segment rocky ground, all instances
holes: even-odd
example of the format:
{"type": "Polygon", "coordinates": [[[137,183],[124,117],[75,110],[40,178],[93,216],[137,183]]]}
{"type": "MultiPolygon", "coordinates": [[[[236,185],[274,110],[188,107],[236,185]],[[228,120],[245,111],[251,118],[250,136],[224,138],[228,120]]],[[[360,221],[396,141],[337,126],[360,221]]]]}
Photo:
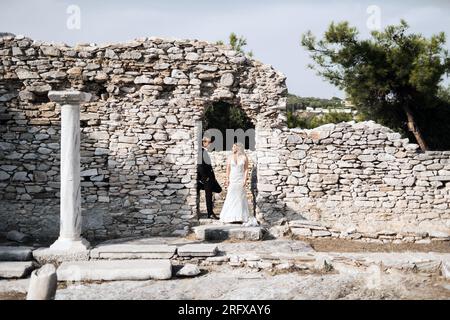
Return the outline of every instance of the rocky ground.
{"type": "MultiPolygon", "coordinates": [[[[60,284],[56,296],[56,300],[77,299],[81,300],[120,299],[136,300],[145,299],[209,299],[320,299],[331,300],[374,299],[446,299],[450,299],[450,282],[446,281],[439,277],[435,277],[422,274],[406,273],[392,269],[389,273],[381,273],[375,268],[362,272],[356,269],[345,272],[316,273],[288,272],[277,274],[252,270],[223,266],[215,270],[205,271],[201,276],[194,278],[176,278],[166,281],[121,281],[98,283],[84,283],[60,284]]],[[[29,280],[2,280],[0,284],[0,299],[4,300],[15,299],[24,299],[29,280]]]]}
{"type": "Polygon", "coordinates": [[[330,238],[318,238],[314,239],[310,238],[311,239],[301,239],[311,245],[315,251],[324,252],[404,252],[408,251],[415,252],[435,252],[450,253],[450,245],[448,241],[435,241],[426,244],[410,243],[386,243],[382,244],[372,243],[368,243],[363,241],[359,241],[340,239],[338,240],[330,238]]]}
{"type": "MultiPolygon", "coordinates": [[[[202,262],[199,266],[202,274],[191,278],[175,276],[170,280],[87,282],[60,282],[56,296],[56,300],[75,299],[87,300],[104,299],[188,299],[358,299],[437,299],[450,300],[450,281],[439,273],[439,262],[448,259],[448,244],[433,243],[434,253],[423,245],[412,248],[416,251],[389,245],[375,248],[362,247],[364,243],[335,241],[333,246],[327,241],[309,243],[291,240],[276,240],[257,242],[241,242],[225,241],[217,244],[220,254],[228,257],[230,261],[221,264],[202,262]],[[266,264],[274,259],[301,259],[299,266],[304,266],[308,257],[314,257],[309,268],[299,268],[297,264],[289,265],[280,261],[279,267],[269,268],[266,264]],[[328,261],[332,267],[325,269],[321,258],[328,261]],[[324,252],[319,249],[334,249],[324,252]],[[363,251],[370,248],[374,252],[363,251]],[[418,268],[411,268],[412,263],[418,268]]],[[[24,299],[27,291],[29,279],[0,280],[0,300],[24,299]]],[[[173,275],[186,262],[174,260],[173,275]]],[[[149,243],[155,239],[132,240],[133,243],[149,243]]]]}
{"type": "Polygon", "coordinates": [[[450,299],[450,283],[438,278],[417,274],[406,274],[399,271],[392,271],[388,273],[381,273],[376,268],[362,272],[351,270],[347,272],[334,272],[322,274],[308,274],[296,272],[288,272],[280,274],[271,274],[267,272],[257,272],[253,270],[224,266],[216,270],[207,272],[198,277],[183,279],[176,278],[166,281],[125,281],[83,284],[70,284],[66,287],[58,290],[56,299],[85,299],[89,300],[102,299],[209,299],[339,299],[450,299]]]}

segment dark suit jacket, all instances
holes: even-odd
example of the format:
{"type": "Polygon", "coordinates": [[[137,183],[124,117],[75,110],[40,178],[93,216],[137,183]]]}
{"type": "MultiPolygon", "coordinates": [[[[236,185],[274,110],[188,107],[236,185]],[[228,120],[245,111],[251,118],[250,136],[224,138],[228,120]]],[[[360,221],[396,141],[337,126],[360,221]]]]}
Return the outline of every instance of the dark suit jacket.
{"type": "Polygon", "coordinates": [[[214,172],[211,164],[211,160],[207,150],[203,147],[201,151],[202,153],[201,162],[197,166],[198,180],[204,183],[210,182],[215,176],[214,177],[214,172]]]}
{"type": "Polygon", "coordinates": [[[205,189],[205,187],[211,188],[213,192],[220,193],[222,190],[220,186],[216,180],[212,165],[211,164],[211,160],[207,150],[204,148],[202,148],[202,162],[197,165],[197,171],[198,189],[205,189]]]}

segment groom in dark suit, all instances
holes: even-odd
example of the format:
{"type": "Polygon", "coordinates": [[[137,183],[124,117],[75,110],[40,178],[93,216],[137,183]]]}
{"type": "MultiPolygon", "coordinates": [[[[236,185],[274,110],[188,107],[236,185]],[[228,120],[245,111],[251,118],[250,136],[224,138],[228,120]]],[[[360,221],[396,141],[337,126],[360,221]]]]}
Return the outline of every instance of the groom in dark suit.
{"type": "Polygon", "coordinates": [[[207,214],[208,218],[217,219],[219,218],[214,214],[213,209],[213,202],[212,200],[213,192],[220,193],[222,190],[220,186],[216,180],[214,172],[211,164],[211,160],[207,148],[211,143],[211,139],[205,136],[202,140],[202,148],[201,163],[198,164],[197,169],[198,176],[197,179],[198,190],[205,190],[205,197],[207,210],[207,214]]]}

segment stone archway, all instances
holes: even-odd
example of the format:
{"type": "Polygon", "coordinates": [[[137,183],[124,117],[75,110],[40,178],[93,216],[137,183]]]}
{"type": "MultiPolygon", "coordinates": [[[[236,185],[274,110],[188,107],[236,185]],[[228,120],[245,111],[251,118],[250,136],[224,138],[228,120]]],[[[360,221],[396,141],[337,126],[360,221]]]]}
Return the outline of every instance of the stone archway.
{"type": "Polygon", "coordinates": [[[222,147],[219,151],[230,151],[233,142],[242,142],[247,150],[248,149],[255,150],[255,120],[251,119],[239,105],[221,100],[219,100],[210,104],[205,110],[203,117],[203,124],[202,124],[204,132],[207,133],[210,129],[219,130],[222,135],[222,141],[215,144],[216,149],[222,147]]]}
{"type": "MultiPolygon", "coordinates": [[[[218,99],[207,103],[204,109],[202,119],[197,121],[196,129],[197,131],[196,150],[197,154],[201,147],[201,140],[204,135],[221,140],[212,142],[212,149],[209,153],[217,181],[223,187],[223,192],[213,194],[214,210],[215,214],[219,216],[226,194],[226,189],[224,183],[226,176],[226,161],[231,151],[231,147],[234,142],[240,142],[244,144],[249,161],[249,179],[250,183],[247,189],[247,196],[249,203],[249,208],[252,214],[256,216],[256,200],[257,188],[256,179],[257,165],[256,152],[257,148],[256,143],[256,133],[255,128],[257,121],[254,117],[252,118],[237,99],[218,99]],[[218,110],[214,110],[211,114],[207,113],[213,108],[229,108],[222,113],[218,110]],[[216,121],[208,122],[210,116],[220,116],[221,118],[216,121]],[[237,121],[234,119],[227,119],[233,116],[243,117],[237,121]]],[[[206,216],[205,192],[198,192],[196,201],[197,217],[200,219],[206,216]]]]}

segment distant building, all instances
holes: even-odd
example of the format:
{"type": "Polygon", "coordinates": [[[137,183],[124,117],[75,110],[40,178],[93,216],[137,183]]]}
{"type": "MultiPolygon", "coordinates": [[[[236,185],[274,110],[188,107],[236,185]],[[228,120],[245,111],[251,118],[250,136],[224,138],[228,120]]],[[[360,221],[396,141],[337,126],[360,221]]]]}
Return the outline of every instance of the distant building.
{"type": "Polygon", "coordinates": [[[349,99],[351,98],[345,98],[344,102],[344,106],[348,108],[353,108],[355,106],[351,100],[349,99]]]}

